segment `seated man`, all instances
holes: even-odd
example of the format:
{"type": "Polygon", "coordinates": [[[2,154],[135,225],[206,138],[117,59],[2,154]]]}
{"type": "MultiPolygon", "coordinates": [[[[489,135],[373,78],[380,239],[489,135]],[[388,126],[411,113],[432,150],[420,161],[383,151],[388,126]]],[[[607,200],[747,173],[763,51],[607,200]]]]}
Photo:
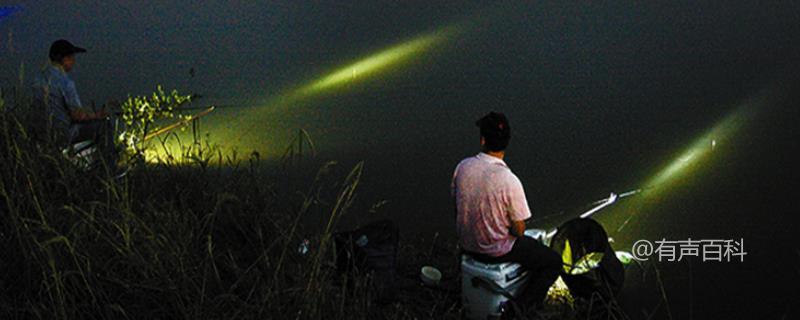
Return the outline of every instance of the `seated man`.
{"type": "Polygon", "coordinates": [[[562,268],[562,261],[557,253],[534,239],[524,236],[525,220],[532,216],[520,181],[503,160],[510,137],[510,128],[507,118],[501,113],[491,112],[476,122],[480,129],[480,143],[482,150],[479,154],[462,160],[455,169],[452,184],[452,192],[456,202],[457,228],[461,248],[476,259],[488,263],[513,262],[519,263],[528,270],[531,277],[527,287],[517,300],[523,306],[529,307],[540,304],[562,268]]]}
{"type": "Polygon", "coordinates": [[[58,143],[71,145],[75,143],[90,140],[107,153],[113,153],[113,136],[110,123],[107,118],[109,114],[103,110],[99,112],[84,111],[74,83],[67,74],[73,69],[75,62],[75,54],[86,52],[83,48],[77,47],[65,40],[57,40],[51,45],[49,54],[50,62],[37,76],[33,84],[33,95],[35,105],[44,109],[39,112],[45,116],[46,125],[53,130],[52,135],[56,137],[58,143]]]}

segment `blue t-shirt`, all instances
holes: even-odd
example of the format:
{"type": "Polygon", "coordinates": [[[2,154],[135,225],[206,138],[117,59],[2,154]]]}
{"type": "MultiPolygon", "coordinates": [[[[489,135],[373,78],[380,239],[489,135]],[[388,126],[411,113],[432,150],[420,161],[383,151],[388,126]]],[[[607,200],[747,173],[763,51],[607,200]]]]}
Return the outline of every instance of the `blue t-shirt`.
{"type": "Polygon", "coordinates": [[[70,127],[71,121],[70,115],[71,111],[82,108],[81,102],[76,89],[75,84],[68,76],[61,66],[51,63],[42,70],[36,77],[33,84],[33,95],[38,105],[43,106],[46,110],[46,115],[52,119],[53,125],[68,131],[70,127]]]}

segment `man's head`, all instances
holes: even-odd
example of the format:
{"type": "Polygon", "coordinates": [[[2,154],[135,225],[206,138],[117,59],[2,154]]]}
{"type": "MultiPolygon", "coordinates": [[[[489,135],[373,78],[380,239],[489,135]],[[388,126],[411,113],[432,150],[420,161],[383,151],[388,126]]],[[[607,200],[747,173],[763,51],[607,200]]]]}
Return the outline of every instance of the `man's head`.
{"type": "Polygon", "coordinates": [[[66,40],[61,39],[56,41],[51,45],[49,53],[49,57],[51,61],[60,65],[68,72],[72,69],[75,62],[75,53],[81,53],[86,52],[86,49],[74,46],[66,40]]]}
{"type": "Polygon", "coordinates": [[[508,120],[503,113],[491,112],[476,121],[476,125],[480,128],[481,144],[484,151],[499,152],[505,150],[511,138],[510,127],[508,120]]]}

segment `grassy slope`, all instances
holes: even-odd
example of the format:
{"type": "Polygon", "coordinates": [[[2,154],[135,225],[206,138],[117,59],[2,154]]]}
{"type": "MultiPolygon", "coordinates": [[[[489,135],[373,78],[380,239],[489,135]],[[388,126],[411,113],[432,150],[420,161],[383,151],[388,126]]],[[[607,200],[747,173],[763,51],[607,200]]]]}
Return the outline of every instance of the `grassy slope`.
{"type": "Polygon", "coordinates": [[[0,121],[0,206],[0,241],[6,245],[0,248],[0,317],[5,319],[24,318],[275,318],[372,318],[377,312],[389,317],[411,315],[413,310],[394,305],[375,307],[366,281],[356,278],[347,280],[351,285],[341,286],[331,267],[330,237],[340,216],[346,213],[354,197],[361,170],[359,165],[345,177],[334,177],[328,164],[301,190],[283,190],[283,178],[269,177],[256,161],[239,162],[236,167],[150,165],[140,167],[122,180],[114,180],[102,169],[87,174],[75,168],[37,133],[31,132],[13,116],[2,114],[0,121]],[[301,223],[304,215],[324,215],[328,221],[320,233],[315,227],[311,254],[301,255],[296,252],[297,245],[307,233],[301,223]]]}
{"type": "MultiPolygon", "coordinates": [[[[56,149],[14,117],[4,113],[0,117],[0,240],[4,245],[0,250],[0,318],[122,319],[279,318],[329,319],[334,318],[460,318],[458,266],[455,247],[447,241],[420,239],[401,242],[399,294],[393,303],[378,305],[366,278],[334,274],[330,239],[340,217],[348,212],[357,190],[361,166],[339,173],[327,163],[300,188],[291,166],[262,168],[259,161],[229,161],[225,167],[207,165],[174,166],[161,164],[142,166],[122,179],[113,179],[102,169],[88,174],[73,167],[56,149]],[[414,279],[422,263],[433,263],[446,274],[442,289],[423,288],[414,279]],[[310,254],[298,254],[296,245],[312,233],[310,254]],[[323,226],[306,227],[301,222],[308,216],[322,217],[323,226]]],[[[575,316],[575,312],[556,312],[553,317],[575,316]]]]}

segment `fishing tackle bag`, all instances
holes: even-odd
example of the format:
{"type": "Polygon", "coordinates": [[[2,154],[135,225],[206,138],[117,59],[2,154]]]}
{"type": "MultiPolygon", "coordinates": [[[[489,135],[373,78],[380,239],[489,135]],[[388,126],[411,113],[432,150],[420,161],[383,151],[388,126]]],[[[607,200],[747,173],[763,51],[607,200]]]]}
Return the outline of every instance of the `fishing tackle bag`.
{"type": "Polygon", "coordinates": [[[391,220],[380,220],[352,231],[334,233],[335,259],[337,273],[360,276],[367,276],[372,278],[372,284],[377,291],[379,302],[389,302],[395,297],[395,281],[397,270],[397,261],[399,238],[399,229],[391,220]]]}

